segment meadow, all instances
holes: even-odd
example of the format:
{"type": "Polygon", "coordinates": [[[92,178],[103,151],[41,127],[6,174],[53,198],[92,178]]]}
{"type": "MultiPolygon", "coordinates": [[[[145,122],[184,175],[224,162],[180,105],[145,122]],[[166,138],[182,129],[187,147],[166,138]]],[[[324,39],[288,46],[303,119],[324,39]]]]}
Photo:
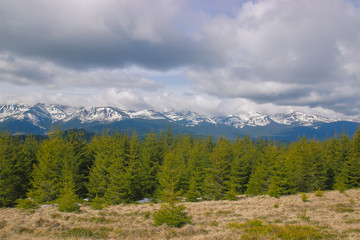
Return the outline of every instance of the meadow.
{"type": "Polygon", "coordinates": [[[235,201],[223,200],[179,203],[184,205],[188,213],[192,218],[192,224],[188,224],[180,228],[169,227],[165,225],[157,226],[153,225],[153,213],[160,208],[161,204],[157,203],[129,204],[112,205],[100,210],[94,210],[85,201],[81,206],[79,211],[71,213],[59,212],[57,206],[43,206],[37,209],[30,209],[6,208],[0,209],[0,239],[17,239],[21,240],[30,239],[360,239],[360,189],[354,189],[343,192],[333,191],[317,192],[284,196],[277,198],[266,195],[254,196],[239,195],[235,201]]]}

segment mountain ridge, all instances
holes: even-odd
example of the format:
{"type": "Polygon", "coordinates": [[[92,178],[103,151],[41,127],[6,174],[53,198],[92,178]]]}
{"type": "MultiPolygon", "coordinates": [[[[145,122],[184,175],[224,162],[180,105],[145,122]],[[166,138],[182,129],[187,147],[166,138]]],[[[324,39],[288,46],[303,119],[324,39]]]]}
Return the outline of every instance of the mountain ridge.
{"type": "Polygon", "coordinates": [[[206,130],[220,134],[222,130],[232,135],[237,134],[257,134],[266,133],[267,136],[279,136],[288,131],[293,135],[297,135],[289,130],[297,128],[311,132],[326,124],[334,123],[339,121],[322,116],[298,112],[270,114],[260,113],[231,115],[225,116],[214,116],[214,117],[202,115],[190,111],[180,112],[173,111],[163,112],[158,112],[150,109],[146,109],[138,111],[126,110],[111,106],[91,107],[75,107],[52,104],[38,103],[33,105],[27,104],[8,104],[0,105],[0,128],[9,130],[13,133],[28,133],[45,134],[50,130],[52,125],[60,125],[66,129],[74,128],[95,129],[97,131],[108,126],[118,129],[123,129],[125,124],[130,129],[145,128],[139,126],[140,124],[151,126],[163,126],[169,124],[176,126],[180,131],[184,132],[188,130],[206,132],[206,130]],[[26,128],[32,129],[26,132],[26,128]]]}

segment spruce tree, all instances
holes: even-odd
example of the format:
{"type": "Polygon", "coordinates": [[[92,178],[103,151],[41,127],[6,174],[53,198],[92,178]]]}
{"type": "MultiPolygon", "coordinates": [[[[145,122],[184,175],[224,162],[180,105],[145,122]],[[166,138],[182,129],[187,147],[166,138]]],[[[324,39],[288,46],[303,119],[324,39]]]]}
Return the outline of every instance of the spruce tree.
{"type": "Polygon", "coordinates": [[[210,157],[210,167],[206,178],[205,185],[206,189],[205,190],[207,197],[208,198],[216,200],[225,198],[225,194],[228,190],[231,173],[231,165],[233,161],[234,156],[231,144],[230,142],[222,137],[220,137],[217,142],[215,147],[210,157]]]}
{"type": "Polygon", "coordinates": [[[140,150],[140,154],[142,165],[141,169],[143,170],[142,177],[142,192],[144,196],[149,197],[153,197],[154,193],[158,186],[158,174],[160,165],[163,163],[165,147],[164,140],[157,136],[157,134],[151,132],[145,136],[145,140],[140,150]]]}
{"type": "Polygon", "coordinates": [[[62,212],[73,212],[79,210],[80,206],[77,204],[80,202],[78,197],[75,192],[75,185],[74,181],[73,176],[68,166],[64,166],[65,168],[63,172],[63,178],[62,189],[61,189],[59,198],[57,200],[58,206],[58,210],[62,212]]]}
{"type": "Polygon", "coordinates": [[[282,149],[282,153],[277,157],[274,165],[271,171],[272,173],[270,179],[270,183],[268,191],[268,195],[274,197],[278,197],[284,195],[291,194],[296,192],[296,189],[295,180],[292,173],[291,172],[291,168],[287,162],[286,161],[285,149],[282,149]]]}
{"type": "Polygon", "coordinates": [[[163,201],[168,202],[172,202],[177,201],[178,197],[182,194],[182,190],[179,186],[179,183],[184,173],[185,165],[182,158],[177,155],[175,150],[171,150],[165,155],[164,162],[160,169],[158,176],[159,186],[159,196],[163,201]]]}
{"type": "Polygon", "coordinates": [[[124,147],[128,147],[127,155],[123,156],[127,160],[116,159],[114,163],[110,166],[109,171],[110,178],[108,186],[105,193],[105,198],[109,203],[114,204],[125,203],[129,203],[142,198],[142,166],[140,161],[139,152],[139,143],[136,134],[132,136],[129,146],[127,143],[124,147]]]}
{"type": "Polygon", "coordinates": [[[52,201],[59,197],[63,186],[62,186],[64,174],[64,166],[68,166],[68,174],[70,174],[74,179],[78,173],[78,160],[74,154],[72,145],[63,139],[60,129],[54,129],[48,140],[44,140],[41,144],[37,156],[38,164],[34,167],[31,192],[29,192],[29,196],[38,202],[41,203],[52,201]]]}
{"type": "Polygon", "coordinates": [[[190,150],[188,166],[187,165],[189,176],[189,187],[188,191],[186,195],[187,201],[197,201],[197,199],[203,196],[204,192],[204,182],[206,175],[206,169],[209,168],[209,160],[210,152],[207,141],[197,139],[190,150]]]}
{"type": "Polygon", "coordinates": [[[111,165],[118,161],[119,168],[123,167],[125,153],[122,151],[124,150],[121,146],[124,139],[118,132],[114,136],[110,136],[108,133],[104,133],[100,136],[94,137],[90,144],[91,150],[93,153],[94,163],[90,170],[89,177],[88,190],[90,199],[96,197],[103,198],[108,187],[110,180],[110,169],[111,165]]]}
{"type": "Polygon", "coordinates": [[[0,132],[0,207],[6,207],[15,205],[15,200],[23,195],[22,188],[22,180],[20,175],[18,174],[22,172],[21,166],[22,167],[18,161],[18,154],[21,150],[14,142],[14,141],[7,132],[0,132]]]}
{"type": "Polygon", "coordinates": [[[260,141],[261,145],[260,155],[261,157],[256,166],[255,171],[251,175],[249,180],[248,187],[245,193],[252,195],[258,195],[266,193],[268,191],[270,183],[270,178],[272,173],[271,170],[277,158],[279,153],[278,149],[276,145],[268,142],[267,146],[262,146],[264,141],[260,141]]]}

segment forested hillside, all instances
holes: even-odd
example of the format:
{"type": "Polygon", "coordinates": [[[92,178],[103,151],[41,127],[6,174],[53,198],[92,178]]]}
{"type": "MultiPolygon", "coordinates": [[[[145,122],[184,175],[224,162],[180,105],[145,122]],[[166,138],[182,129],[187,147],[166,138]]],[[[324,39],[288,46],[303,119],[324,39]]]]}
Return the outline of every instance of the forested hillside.
{"type": "Polygon", "coordinates": [[[360,129],[352,137],[344,133],[340,136],[320,141],[301,138],[287,146],[280,146],[261,138],[255,141],[247,136],[231,141],[221,137],[214,143],[212,138],[198,138],[187,135],[174,135],[169,129],[164,133],[148,133],[143,141],[134,134],[131,136],[119,133],[113,134],[105,133],[97,135],[88,142],[80,132],[71,132],[65,136],[59,129],[55,129],[48,139],[40,141],[30,136],[20,140],[12,137],[6,132],[0,132],[0,207],[14,206],[17,199],[29,197],[38,203],[48,203],[71,197],[102,200],[108,204],[128,203],[147,197],[158,199],[181,198],[190,201],[197,201],[201,199],[235,199],[238,194],[280,196],[300,192],[310,192],[320,189],[325,190],[336,189],[343,191],[347,189],[360,187],[360,129]]]}

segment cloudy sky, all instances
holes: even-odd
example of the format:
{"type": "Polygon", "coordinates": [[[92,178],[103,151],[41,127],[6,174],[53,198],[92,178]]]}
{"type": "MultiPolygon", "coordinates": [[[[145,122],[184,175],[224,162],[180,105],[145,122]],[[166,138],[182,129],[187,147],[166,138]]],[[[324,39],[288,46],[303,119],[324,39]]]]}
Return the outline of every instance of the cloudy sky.
{"type": "Polygon", "coordinates": [[[360,112],[360,0],[161,0],[0,0],[0,103],[35,103],[39,102],[63,104],[75,106],[116,106],[126,110],[154,109],[160,111],[174,110],[181,111],[189,110],[208,115],[233,114],[248,112],[264,112],[269,113],[299,111],[339,118],[359,116],[360,112]]]}

